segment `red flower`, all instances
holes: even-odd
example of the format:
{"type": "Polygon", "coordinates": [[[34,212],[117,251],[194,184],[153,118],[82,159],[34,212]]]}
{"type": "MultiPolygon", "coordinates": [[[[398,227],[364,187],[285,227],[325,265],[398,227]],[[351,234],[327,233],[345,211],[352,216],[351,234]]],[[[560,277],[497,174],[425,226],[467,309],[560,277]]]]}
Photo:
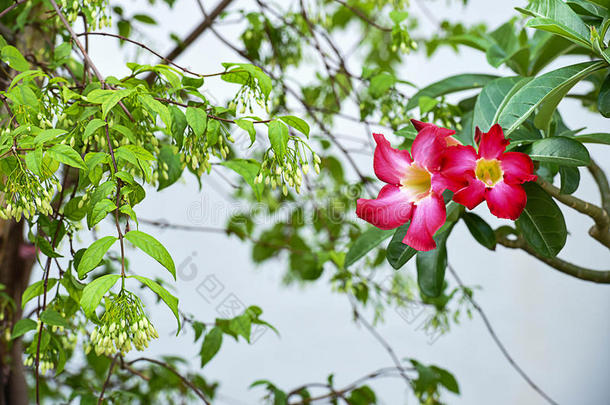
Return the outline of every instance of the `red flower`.
{"type": "Polygon", "coordinates": [[[442,155],[449,143],[453,143],[451,136],[454,131],[418,121],[412,121],[418,132],[412,146],[413,159],[408,151],[394,149],[381,133],[373,135],[377,144],[374,155],[374,169],[378,178],[388,184],[383,187],[376,199],[358,199],[356,212],[359,217],[382,229],[394,229],[409,221],[412,221],[402,242],[420,251],[427,251],[435,248],[436,244],[433,238],[434,233],[444,224],[446,217],[445,205],[441,194],[446,188],[446,181],[439,173],[442,155]]]}
{"type": "Polygon", "coordinates": [[[515,220],[520,216],[527,202],[526,194],[521,184],[528,181],[535,181],[537,176],[533,174],[533,163],[528,155],[518,152],[504,152],[510,140],[506,139],[500,126],[496,124],[486,133],[482,133],[477,127],[475,140],[478,145],[478,154],[472,146],[453,146],[447,149],[443,155],[442,170],[443,175],[447,180],[447,187],[455,193],[453,200],[472,209],[485,200],[492,214],[500,218],[515,220]]]}

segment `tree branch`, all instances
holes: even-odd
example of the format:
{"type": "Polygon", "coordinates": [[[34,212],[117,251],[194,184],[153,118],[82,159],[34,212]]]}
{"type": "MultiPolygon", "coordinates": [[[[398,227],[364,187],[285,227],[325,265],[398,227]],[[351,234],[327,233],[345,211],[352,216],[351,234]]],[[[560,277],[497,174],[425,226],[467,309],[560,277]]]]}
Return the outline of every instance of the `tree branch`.
{"type": "MultiPolygon", "coordinates": [[[[474,299],[471,294],[466,294],[466,296],[475,309],[479,314],[492,338],[502,353],[509,363],[522,377],[528,384],[550,404],[556,405],[558,404],[538,386],[525,372],[516,362],[512,357],[495,332],[488,318],[482,308],[474,299]]],[[[448,264],[447,267],[455,279],[459,286],[465,289],[464,285],[454,268],[448,264]]]]}
{"type": "MultiPolygon", "coordinates": [[[[165,57],[161,58],[166,61],[173,61],[201,35],[211,26],[216,18],[231,4],[233,0],[221,0],[217,5],[197,27],[179,44],[165,57]]],[[[156,75],[153,71],[144,79],[150,84],[154,79],[156,75]]]]}
{"type": "Polygon", "coordinates": [[[509,239],[505,236],[496,235],[498,243],[508,248],[515,249],[520,249],[525,251],[551,267],[565,274],[587,281],[603,284],[610,284],[610,271],[601,271],[589,269],[568,262],[556,257],[545,257],[536,252],[526,241],[521,238],[513,239],[509,239]]]}
{"type": "Polygon", "coordinates": [[[109,369],[108,374],[103,384],[97,404],[102,405],[104,400],[104,394],[107,387],[113,371],[115,365],[120,354],[118,352],[114,357],[110,365],[109,369]]]}
{"type": "Polygon", "coordinates": [[[607,211],[595,205],[580,199],[572,195],[562,194],[558,188],[538,177],[537,182],[546,192],[559,201],[579,212],[588,216],[594,220],[595,224],[589,231],[589,234],[594,238],[607,247],[610,248],[610,217],[607,211]]]}
{"type": "Polygon", "coordinates": [[[607,177],[602,169],[592,160],[587,167],[597,184],[600,191],[603,209],[608,213],[610,213],[610,186],[607,177]]]}

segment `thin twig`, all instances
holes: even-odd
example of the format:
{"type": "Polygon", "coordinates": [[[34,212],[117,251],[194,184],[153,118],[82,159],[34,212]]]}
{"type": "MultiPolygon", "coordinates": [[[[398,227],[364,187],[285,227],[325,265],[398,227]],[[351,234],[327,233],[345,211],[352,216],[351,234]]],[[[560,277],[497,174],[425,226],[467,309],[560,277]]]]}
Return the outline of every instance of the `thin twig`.
{"type": "Polygon", "coordinates": [[[0,13],[0,18],[4,17],[5,15],[21,4],[26,2],[28,0],[15,0],[15,1],[12,5],[8,7],[0,13]]]}
{"type": "Polygon", "coordinates": [[[120,355],[118,352],[114,357],[110,365],[108,373],[106,378],[103,384],[97,404],[102,405],[104,400],[104,394],[106,389],[108,385],[115,365],[120,355]]]}
{"type": "MultiPolygon", "coordinates": [[[[470,294],[465,294],[470,302],[481,317],[486,327],[492,338],[502,353],[509,363],[522,377],[529,385],[549,403],[554,405],[558,405],[555,401],[538,386],[517,363],[510,354],[497,335],[483,309],[474,299],[470,294]]],[[[448,264],[448,268],[458,284],[464,290],[465,286],[452,266],[448,264]]]]}
{"type": "Polygon", "coordinates": [[[351,11],[359,18],[368,24],[382,31],[387,32],[391,32],[393,29],[386,27],[380,25],[375,22],[359,9],[350,5],[344,0],[333,0],[351,11]]]}
{"type": "Polygon", "coordinates": [[[166,363],[155,359],[145,357],[141,357],[126,363],[129,367],[130,366],[137,362],[142,361],[146,361],[151,363],[156,364],[165,368],[174,374],[201,399],[206,405],[210,405],[209,400],[205,396],[202,391],[186,378],[176,371],[173,367],[166,363]]]}

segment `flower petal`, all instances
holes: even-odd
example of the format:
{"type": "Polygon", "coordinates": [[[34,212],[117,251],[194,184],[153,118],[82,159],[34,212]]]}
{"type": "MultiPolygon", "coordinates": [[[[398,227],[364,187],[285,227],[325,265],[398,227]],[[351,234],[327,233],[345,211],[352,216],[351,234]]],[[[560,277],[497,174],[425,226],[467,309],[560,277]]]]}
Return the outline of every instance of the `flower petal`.
{"type": "Polygon", "coordinates": [[[400,187],[392,185],[386,185],[381,190],[377,199],[358,199],[356,212],[357,216],[377,227],[385,230],[397,228],[405,223],[411,218],[412,208],[413,204],[407,200],[407,195],[401,191],[400,187]]]}
{"type": "Polygon", "coordinates": [[[504,173],[504,181],[510,184],[520,184],[529,181],[536,181],[537,176],[533,174],[534,168],[533,162],[529,156],[523,153],[517,152],[505,152],[499,159],[501,163],[501,167],[504,173]]]}
{"type": "Polygon", "coordinates": [[[486,187],[482,182],[478,180],[473,177],[470,181],[470,184],[455,193],[453,199],[456,202],[465,206],[470,209],[473,209],[483,201],[485,197],[485,191],[486,187]]]}
{"type": "Polygon", "coordinates": [[[441,156],[446,147],[446,143],[445,138],[437,135],[436,126],[426,126],[419,132],[414,141],[411,149],[413,156],[413,160],[426,169],[431,172],[436,171],[440,168],[441,156]]]}
{"type": "Polygon", "coordinates": [[[527,196],[521,185],[508,184],[503,181],[501,181],[492,188],[487,189],[485,193],[485,198],[491,213],[497,217],[515,220],[520,216],[527,202],[527,196]]]}
{"type": "MultiPolygon", "coordinates": [[[[426,128],[433,129],[437,135],[443,137],[447,137],[455,134],[455,131],[450,129],[437,126],[431,123],[424,122],[413,119],[411,119],[411,122],[417,131],[419,132],[426,128]]],[[[455,142],[460,142],[458,141],[454,139],[455,142]]]]}
{"type": "Polygon", "coordinates": [[[404,239],[403,242],[417,250],[422,251],[428,251],[437,247],[433,237],[435,233],[444,223],[446,219],[446,211],[444,202],[442,196],[432,193],[429,196],[423,199],[415,205],[411,222],[404,239]]]}
{"type": "Polygon", "coordinates": [[[475,138],[480,138],[479,149],[479,156],[489,160],[499,158],[501,154],[505,151],[506,147],[509,143],[509,140],[505,138],[502,129],[499,124],[494,124],[487,133],[481,133],[477,127],[475,138]]]}
{"type": "Polygon", "coordinates": [[[441,175],[447,179],[447,188],[448,188],[455,192],[464,187],[468,184],[468,179],[475,176],[474,175],[477,157],[475,149],[471,146],[456,146],[447,148],[443,154],[441,164],[441,175]]]}
{"type": "Polygon", "coordinates": [[[396,185],[400,183],[400,180],[407,167],[411,164],[412,160],[408,151],[404,150],[399,150],[391,147],[390,142],[381,134],[373,134],[375,140],[377,144],[374,154],[374,171],[379,179],[387,183],[396,185]]]}

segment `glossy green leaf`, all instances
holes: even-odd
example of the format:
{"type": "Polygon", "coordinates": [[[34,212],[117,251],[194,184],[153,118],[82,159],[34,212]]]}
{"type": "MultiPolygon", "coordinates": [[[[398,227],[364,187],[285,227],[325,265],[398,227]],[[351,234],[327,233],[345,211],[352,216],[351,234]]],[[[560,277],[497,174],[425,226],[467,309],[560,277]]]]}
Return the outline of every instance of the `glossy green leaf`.
{"type": "Polygon", "coordinates": [[[399,269],[407,263],[411,258],[417,254],[417,250],[402,242],[406,234],[410,224],[408,223],[396,229],[392,238],[387,247],[386,257],[391,266],[395,269],[399,269]]]}
{"type": "Polygon", "coordinates": [[[586,148],[579,142],[570,138],[558,136],[539,140],[534,142],[526,149],[526,153],[534,160],[568,166],[582,166],[590,164],[590,157],[586,148]]]}
{"type": "Polygon", "coordinates": [[[86,316],[90,318],[94,313],[102,298],[116,283],[120,276],[119,274],[108,274],[95,279],[84,287],[80,303],[86,316]]]}
{"type": "Polygon", "coordinates": [[[249,146],[250,146],[255,142],[256,138],[256,130],[255,130],[253,122],[251,120],[240,118],[242,119],[239,119],[235,120],[236,125],[245,130],[249,135],[251,142],[249,146]]]}
{"type": "Polygon", "coordinates": [[[158,241],[153,237],[141,231],[133,230],[125,233],[125,238],[141,250],[153,258],[168,270],[176,280],[176,271],[174,262],[166,248],[158,241]]]}
{"type": "Polygon", "coordinates": [[[527,195],[527,204],[522,214],[516,221],[517,228],[531,247],[538,253],[546,257],[554,257],[559,253],[565,244],[567,236],[567,231],[565,221],[562,212],[553,200],[540,186],[535,183],[530,182],[523,185],[527,195]]]}
{"type": "Polygon", "coordinates": [[[177,335],[180,331],[181,327],[180,317],[178,309],[178,298],[173,295],[162,286],[156,282],[146,277],[134,275],[135,276],[129,276],[136,279],[148,287],[165,303],[175,316],[178,326],[177,335]]]}
{"type": "Polygon", "coordinates": [[[504,128],[504,133],[508,136],[514,131],[540,106],[544,103],[549,102],[545,116],[549,113],[550,106],[556,106],[565,95],[576,83],[604,65],[604,62],[594,61],[581,63],[560,68],[542,75],[533,79],[521,87],[506,103],[499,114],[497,122],[504,128]]]}
{"type": "Polygon", "coordinates": [[[167,145],[163,145],[158,155],[158,161],[163,170],[159,177],[158,184],[158,190],[161,190],[173,184],[180,179],[183,171],[182,163],[180,158],[180,154],[175,152],[174,147],[167,145]]]}
{"type": "Polygon", "coordinates": [[[46,129],[39,132],[34,139],[34,144],[37,145],[41,145],[46,142],[50,141],[67,132],[66,130],[60,129],[50,128],[52,129],[46,129]]]}
{"type": "Polygon", "coordinates": [[[344,266],[347,268],[359,260],[372,250],[381,244],[385,240],[394,234],[394,230],[384,230],[374,227],[370,227],[360,235],[353,243],[350,247],[345,257],[344,266]]]}
{"type": "Polygon", "coordinates": [[[571,194],[576,191],[579,185],[580,179],[580,172],[578,167],[566,166],[560,166],[559,169],[561,183],[560,192],[563,194],[571,194]]]}
{"type": "Polygon", "coordinates": [[[409,110],[419,106],[419,100],[423,95],[431,98],[437,98],[444,95],[470,89],[479,88],[483,87],[493,80],[498,78],[494,75],[480,74],[461,74],[446,78],[431,84],[423,88],[410,98],[407,104],[407,110],[409,110]]]}
{"type": "Polygon", "coordinates": [[[583,143],[593,143],[610,145],[610,133],[592,133],[590,134],[586,134],[573,136],[573,139],[577,140],[583,143]]]}
{"type": "Polygon", "coordinates": [[[566,3],[561,0],[532,0],[526,8],[516,8],[523,13],[535,17],[526,24],[531,27],[548,31],[566,38],[585,47],[589,47],[589,30],[586,24],[580,18],[566,3]]]}
{"type": "Polygon", "coordinates": [[[423,294],[429,297],[437,297],[442,293],[444,284],[445,273],[447,265],[447,255],[446,242],[451,230],[449,228],[447,231],[437,234],[434,238],[438,246],[434,249],[429,251],[422,251],[418,252],[416,257],[417,277],[420,290],[423,294]]]}
{"type": "Polygon", "coordinates": [[[600,113],[606,118],[610,118],[610,73],[604,80],[600,89],[597,101],[597,107],[600,113]]]}
{"type": "Polygon", "coordinates": [[[473,131],[469,144],[473,144],[474,128],[478,127],[485,132],[498,121],[499,116],[506,104],[517,91],[527,83],[531,79],[518,77],[504,77],[492,81],[484,87],[478,97],[475,105],[472,125],[473,131]]]}
{"type": "Polygon", "coordinates": [[[495,250],[496,244],[496,239],[495,234],[493,230],[490,225],[479,216],[473,213],[466,212],[462,215],[462,219],[463,219],[468,229],[476,241],[485,247],[491,250],[495,250]]]}
{"type": "Polygon", "coordinates": [[[87,275],[86,274],[98,266],[106,253],[117,240],[117,238],[113,236],[105,236],[105,237],[98,239],[89,246],[84,253],[78,265],[78,275],[81,280],[87,275]]]}
{"type": "Polygon", "coordinates": [[[102,118],[105,119],[110,110],[120,101],[124,98],[128,96],[133,93],[134,89],[123,89],[119,90],[114,90],[111,95],[105,98],[101,105],[102,109],[102,118]]]}

